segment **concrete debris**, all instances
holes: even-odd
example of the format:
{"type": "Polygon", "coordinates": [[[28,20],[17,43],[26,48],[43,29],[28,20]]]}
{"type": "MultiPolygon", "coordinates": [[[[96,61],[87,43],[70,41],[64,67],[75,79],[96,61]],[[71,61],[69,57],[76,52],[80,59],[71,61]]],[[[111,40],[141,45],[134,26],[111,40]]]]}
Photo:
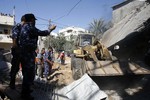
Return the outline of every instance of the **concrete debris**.
{"type": "Polygon", "coordinates": [[[8,62],[2,61],[0,61],[0,81],[4,81],[9,78],[9,74],[11,66],[12,65],[8,62]]]}
{"type": "Polygon", "coordinates": [[[127,94],[128,93],[129,95],[133,95],[143,89],[141,88],[143,87],[139,87],[135,88],[131,89],[133,88],[129,88],[125,90],[127,94]]]}

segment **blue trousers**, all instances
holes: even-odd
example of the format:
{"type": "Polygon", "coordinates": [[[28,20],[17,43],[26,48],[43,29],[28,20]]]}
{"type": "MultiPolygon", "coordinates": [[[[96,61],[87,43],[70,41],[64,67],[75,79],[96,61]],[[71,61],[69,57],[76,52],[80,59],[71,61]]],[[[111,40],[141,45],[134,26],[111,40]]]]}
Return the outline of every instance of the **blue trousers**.
{"type": "Polygon", "coordinates": [[[22,71],[23,76],[22,91],[24,93],[29,93],[30,92],[30,88],[34,81],[35,75],[35,58],[36,54],[35,51],[30,51],[23,49],[25,50],[21,50],[21,57],[22,71]]]}

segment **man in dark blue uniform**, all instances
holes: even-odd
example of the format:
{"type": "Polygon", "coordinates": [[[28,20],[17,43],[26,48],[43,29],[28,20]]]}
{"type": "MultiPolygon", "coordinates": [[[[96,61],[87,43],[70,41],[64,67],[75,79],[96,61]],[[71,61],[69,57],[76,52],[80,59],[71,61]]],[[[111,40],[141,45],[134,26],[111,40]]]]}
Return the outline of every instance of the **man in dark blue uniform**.
{"type": "Polygon", "coordinates": [[[47,79],[48,79],[48,77],[51,73],[53,64],[54,62],[54,58],[53,49],[50,45],[48,48],[48,49],[43,56],[44,56],[44,74],[47,79]]]}
{"type": "Polygon", "coordinates": [[[20,39],[21,56],[22,71],[23,75],[22,92],[22,98],[27,100],[31,100],[35,99],[30,95],[31,87],[31,86],[33,83],[35,75],[35,49],[37,48],[37,44],[38,36],[46,36],[50,34],[56,27],[57,26],[53,25],[49,28],[49,30],[42,31],[36,28],[35,25],[35,21],[36,19],[34,15],[32,14],[25,14],[26,24],[24,24],[21,30],[20,39]]]}
{"type": "Polygon", "coordinates": [[[9,85],[11,89],[15,89],[15,83],[16,75],[19,70],[20,60],[20,50],[19,45],[20,47],[19,37],[21,30],[21,28],[25,22],[25,18],[26,17],[22,16],[21,21],[21,23],[19,23],[12,28],[12,35],[13,45],[11,49],[12,57],[13,55],[11,62],[12,65],[10,75],[11,78],[10,83],[9,85]]]}

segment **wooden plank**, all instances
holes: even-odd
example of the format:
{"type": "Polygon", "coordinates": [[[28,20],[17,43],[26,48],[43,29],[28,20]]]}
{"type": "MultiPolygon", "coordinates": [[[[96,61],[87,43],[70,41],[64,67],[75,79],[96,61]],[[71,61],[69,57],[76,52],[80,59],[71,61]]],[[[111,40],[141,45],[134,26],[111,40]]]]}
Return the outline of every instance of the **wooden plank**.
{"type": "Polygon", "coordinates": [[[143,72],[140,67],[136,67],[136,65],[131,63],[129,63],[129,66],[132,71],[134,74],[138,73],[142,73],[143,72]]]}
{"type": "Polygon", "coordinates": [[[113,65],[113,67],[114,65],[117,70],[119,74],[123,75],[123,73],[118,62],[114,62],[113,65]]]}
{"type": "Polygon", "coordinates": [[[118,74],[117,70],[115,69],[114,68],[112,65],[111,61],[102,61],[99,63],[101,63],[104,69],[108,75],[113,74],[118,74]]]}
{"type": "Polygon", "coordinates": [[[147,69],[145,64],[145,66],[134,63],[130,63],[130,67],[132,71],[136,74],[150,74],[150,70],[148,68],[147,69]]]}
{"type": "Polygon", "coordinates": [[[92,75],[93,76],[101,75],[105,75],[105,73],[101,67],[98,63],[95,63],[91,61],[87,61],[86,64],[86,66],[88,70],[88,74],[92,75]]]}
{"type": "Polygon", "coordinates": [[[144,66],[147,66],[143,64],[143,62],[140,63],[142,64],[136,64],[138,63],[133,64],[133,63],[126,61],[122,60],[120,61],[99,61],[96,63],[95,63],[92,61],[87,61],[88,71],[89,74],[90,72],[90,75],[95,76],[114,76],[121,75],[136,74],[134,75],[141,74],[150,74],[150,70],[144,66]]]}
{"type": "Polygon", "coordinates": [[[96,65],[97,64],[96,66],[100,67],[100,68],[105,74],[106,76],[107,74],[104,68],[104,67],[101,63],[100,61],[97,61],[96,65]]]}

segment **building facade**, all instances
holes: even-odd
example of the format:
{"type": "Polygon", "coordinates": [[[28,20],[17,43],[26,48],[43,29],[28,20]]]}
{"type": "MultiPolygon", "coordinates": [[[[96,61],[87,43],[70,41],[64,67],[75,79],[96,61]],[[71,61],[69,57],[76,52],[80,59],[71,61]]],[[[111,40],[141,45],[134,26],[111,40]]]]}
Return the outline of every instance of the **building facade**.
{"type": "Polygon", "coordinates": [[[59,34],[63,34],[65,36],[66,40],[69,40],[67,41],[71,40],[72,36],[75,37],[79,34],[83,33],[81,34],[85,33],[89,32],[88,31],[82,28],[71,26],[72,27],[68,27],[63,29],[59,31],[59,34]]]}
{"type": "Polygon", "coordinates": [[[9,50],[10,50],[12,44],[12,40],[10,36],[11,36],[12,28],[14,25],[14,16],[10,15],[11,14],[6,14],[0,13],[0,49],[9,50]]]}

